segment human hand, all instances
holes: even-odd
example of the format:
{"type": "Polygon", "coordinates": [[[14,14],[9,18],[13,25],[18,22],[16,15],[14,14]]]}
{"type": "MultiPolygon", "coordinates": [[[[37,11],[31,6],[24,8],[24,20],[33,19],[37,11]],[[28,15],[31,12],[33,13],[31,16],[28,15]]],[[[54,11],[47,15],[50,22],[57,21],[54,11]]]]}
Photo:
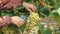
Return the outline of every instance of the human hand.
{"type": "Polygon", "coordinates": [[[24,24],[24,20],[21,18],[17,16],[15,16],[11,17],[11,19],[12,23],[19,27],[23,24],[24,24]]]}
{"type": "Polygon", "coordinates": [[[23,5],[26,9],[26,10],[35,12],[36,11],[36,7],[32,4],[31,4],[24,2],[23,1],[23,5]]]}
{"type": "Polygon", "coordinates": [[[9,0],[0,0],[0,7],[7,3],[9,0]]]}

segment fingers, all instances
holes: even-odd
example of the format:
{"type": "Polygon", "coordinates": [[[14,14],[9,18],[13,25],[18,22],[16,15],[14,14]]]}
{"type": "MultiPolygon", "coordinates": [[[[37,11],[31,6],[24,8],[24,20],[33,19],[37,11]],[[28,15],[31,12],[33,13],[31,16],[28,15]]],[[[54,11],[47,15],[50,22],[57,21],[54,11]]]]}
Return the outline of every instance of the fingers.
{"type": "Polygon", "coordinates": [[[26,9],[26,10],[31,11],[33,11],[31,9],[27,8],[26,9]]]}
{"type": "Polygon", "coordinates": [[[4,17],[0,17],[0,26],[2,26],[10,24],[11,22],[17,26],[19,27],[24,24],[24,20],[17,16],[14,16],[10,18],[9,16],[2,16],[4,17]],[[11,19],[11,20],[10,21],[10,19],[11,19]]]}
{"type": "Polygon", "coordinates": [[[32,11],[35,12],[36,11],[36,7],[33,5],[31,5],[28,7],[27,8],[28,11],[32,11]]]}
{"type": "Polygon", "coordinates": [[[23,5],[26,9],[26,10],[36,12],[36,7],[32,4],[31,4],[24,2],[23,5]]]}
{"type": "Polygon", "coordinates": [[[15,16],[11,17],[11,19],[12,23],[19,27],[23,24],[24,24],[24,20],[17,16],[15,16]]]}
{"type": "Polygon", "coordinates": [[[36,7],[33,5],[29,8],[33,9],[31,10],[35,12],[36,11],[36,7]]]}
{"type": "Polygon", "coordinates": [[[29,12],[30,11],[36,12],[36,7],[32,5],[31,6],[26,8],[29,12]]]}

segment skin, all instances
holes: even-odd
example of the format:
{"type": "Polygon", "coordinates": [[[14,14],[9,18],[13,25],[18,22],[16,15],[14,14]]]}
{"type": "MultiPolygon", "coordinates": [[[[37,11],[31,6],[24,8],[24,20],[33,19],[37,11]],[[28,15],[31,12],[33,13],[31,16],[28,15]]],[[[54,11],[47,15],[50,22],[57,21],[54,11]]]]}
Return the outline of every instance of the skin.
{"type": "Polygon", "coordinates": [[[22,0],[0,0],[0,9],[9,9],[13,7],[14,8],[16,8],[22,5],[26,8],[26,10],[30,11],[34,11],[35,12],[36,11],[36,7],[32,4],[24,2],[22,4],[22,0]],[[4,6],[3,7],[3,5],[4,5],[4,6]]]}
{"type": "MultiPolygon", "coordinates": [[[[20,6],[21,4],[20,2],[22,1],[18,0],[17,1],[15,0],[10,0],[10,3],[9,1],[8,3],[9,0],[0,0],[0,9],[4,9],[2,10],[6,9],[10,9],[11,7],[16,8],[20,6]],[[6,5],[6,3],[7,3],[7,4],[6,5]]],[[[12,23],[19,27],[23,24],[24,24],[24,20],[18,16],[14,16],[12,17],[11,18],[11,23],[12,23]]],[[[32,4],[24,2],[22,4],[26,9],[26,10],[36,12],[36,7],[32,4]]],[[[2,19],[3,18],[0,18],[0,22],[2,19]]]]}
{"type": "Polygon", "coordinates": [[[0,27],[13,23],[11,24],[14,24],[19,27],[24,24],[24,20],[18,16],[8,17],[10,16],[4,16],[0,17],[0,27]]]}
{"type": "Polygon", "coordinates": [[[19,27],[24,24],[24,20],[18,16],[15,16],[11,17],[11,22],[14,24],[19,27]]]}
{"type": "Polygon", "coordinates": [[[10,23],[10,17],[8,16],[2,16],[4,17],[0,17],[0,27],[1,27],[10,23]]]}
{"type": "Polygon", "coordinates": [[[9,1],[10,0],[0,0],[0,7],[1,7],[9,1]]]}
{"type": "Polygon", "coordinates": [[[23,6],[29,11],[31,11],[35,12],[36,11],[36,7],[34,5],[29,3],[23,2],[23,6]]]}
{"type": "Polygon", "coordinates": [[[2,21],[2,18],[0,16],[0,21],[2,21]]]}

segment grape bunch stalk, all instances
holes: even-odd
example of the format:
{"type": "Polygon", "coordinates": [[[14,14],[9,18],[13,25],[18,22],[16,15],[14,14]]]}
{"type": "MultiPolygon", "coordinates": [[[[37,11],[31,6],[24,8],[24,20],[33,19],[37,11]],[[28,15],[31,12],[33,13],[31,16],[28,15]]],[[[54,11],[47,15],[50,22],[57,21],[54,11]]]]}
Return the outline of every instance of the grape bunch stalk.
{"type": "Polygon", "coordinates": [[[34,30],[36,32],[37,29],[38,31],[38,27],[35,27],[38,25],[40,18],[39,20],[39,15],[38,14],[34,12],[30,12],[30,14],[27,19],[28,25],[28,30],[30,30],[30,32],[33,32],[31,34],[33,33],[34,30]]]}

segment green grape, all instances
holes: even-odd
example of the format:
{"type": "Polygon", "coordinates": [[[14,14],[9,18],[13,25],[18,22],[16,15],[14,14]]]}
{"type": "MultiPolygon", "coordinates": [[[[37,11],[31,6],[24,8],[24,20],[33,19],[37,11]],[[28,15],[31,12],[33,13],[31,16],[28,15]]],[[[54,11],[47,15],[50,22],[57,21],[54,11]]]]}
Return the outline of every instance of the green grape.
{"type": "Polygon", "coordinates": [[[30,28],[31,28],[38,24],[39,20],[39,16],[38,13],[30,12],[30,15],[28,17],[27,22],[30,23],[30,28]]]}
{"type": "Polygon", "coordinates": [[[39,22],[39,18],[40,20],[38,13],[30,12],[30,14],[27,19],[27,22],[31,24],[30,25],[28,29],[30,29],[30,30],[29,34],[33,34],[37,32],[38,32],[38,28],[37,27],[39,26],[37,26],[39,22]]]}

